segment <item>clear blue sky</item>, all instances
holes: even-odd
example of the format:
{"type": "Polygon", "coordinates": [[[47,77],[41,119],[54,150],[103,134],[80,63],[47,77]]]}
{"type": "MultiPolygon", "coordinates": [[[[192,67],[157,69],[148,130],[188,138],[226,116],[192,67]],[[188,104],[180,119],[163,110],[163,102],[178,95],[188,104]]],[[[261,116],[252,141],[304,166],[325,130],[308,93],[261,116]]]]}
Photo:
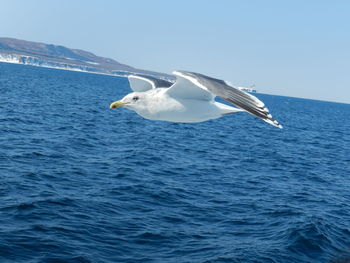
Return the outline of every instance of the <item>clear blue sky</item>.
{"type": "Polygon", "coordinates": [[[260,92],[350,103],[350,1],[294,0],[248,0],[244,1],[226,0],[179,0],[175,1],[159,0],[29,0],[0,0],[0,36],[61,45],[90,51],[98,55],[112,58],[118,61],[135,67],[169,73],[177,69],[191,70],[227,80],[237,85],[248,86],[254,83],[260,92]]]}

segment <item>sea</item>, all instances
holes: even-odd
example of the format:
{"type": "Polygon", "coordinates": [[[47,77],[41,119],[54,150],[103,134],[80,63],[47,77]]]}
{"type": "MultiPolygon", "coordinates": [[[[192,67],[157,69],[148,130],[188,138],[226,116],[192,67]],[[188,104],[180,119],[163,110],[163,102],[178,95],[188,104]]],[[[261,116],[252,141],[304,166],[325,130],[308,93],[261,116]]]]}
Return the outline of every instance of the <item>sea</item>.
{"type": "Polygon", "coordinates": [[[131,92],[126,78],[11,64],[0,63],[0,263],[114,263],[118,262],[201,263],[304,263],[350,263],[350,104],[345,104],[262,94],[254,94],[266,103],[272,114],[285,128],[278,129],[246,113],[239,113],[203,123],[185,124],[146,120],[126,109],[109,110],[109,104],[131,92]]]}

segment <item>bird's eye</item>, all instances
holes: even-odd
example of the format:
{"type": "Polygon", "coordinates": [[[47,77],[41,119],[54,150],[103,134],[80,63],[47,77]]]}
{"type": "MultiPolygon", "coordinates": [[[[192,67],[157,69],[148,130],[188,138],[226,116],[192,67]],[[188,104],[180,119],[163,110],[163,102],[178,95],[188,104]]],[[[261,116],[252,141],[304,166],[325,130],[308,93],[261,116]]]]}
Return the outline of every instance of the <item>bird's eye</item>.
{"type": "Polygon", "coordinates": [[[136,101],[140,98],[138,96],[134,96],[133,99],[133,101],[136,101]]]}

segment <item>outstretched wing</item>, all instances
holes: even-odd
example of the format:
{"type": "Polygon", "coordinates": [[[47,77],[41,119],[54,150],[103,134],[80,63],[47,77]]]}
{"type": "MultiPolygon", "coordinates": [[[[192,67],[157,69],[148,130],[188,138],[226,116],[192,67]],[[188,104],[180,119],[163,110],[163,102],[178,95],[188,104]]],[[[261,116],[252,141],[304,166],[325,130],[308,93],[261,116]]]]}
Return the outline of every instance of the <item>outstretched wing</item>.
{"type": "Polygon", "coordinates": [[[156,77],[147,76],[129,75],[128,78],[130,86],[131,89],[136,92],[143,92],[152,89],[160,87],[170,87],[173,83],[162,79],[154,78],[156,77]]]}
{"type": "Polygon", "coordinates": [[[281,128],[283,127],[275,120],[273,118],[265,104],[256,97],[241,90],[228,85],[222,80],[217,79],[206,76],[202,74],[184,71],[177,71],[173,72],[177,76],[177,80],[175,84],[169,88],[169,93],[179,93],[183,95],[181,96],[185,96],[188,91],[191,98],[195,94],[200,94],[211,93],[212,99],[216,95],[251,114],[276,127],[281,128]],[[177,85],[178,82],[183,83],[185,79],[192,84],[190,86],[187,91],[185,85],[177,85]],[[197,91],[194,89],[197,88],[197,91]]]}
{"type": "Polygon", "coordinates": [[[169,88],[168,89],[166,93],[170,96],[175,97],[173,98],[192,99],[204,100],[208,101],[212,100],[215,98],[215,94],[211,92],[205,87],[199,83],[196,79],[188,77],[185,71],[174,71],[173,74],[176,75],[176,82],[169,88]]]}

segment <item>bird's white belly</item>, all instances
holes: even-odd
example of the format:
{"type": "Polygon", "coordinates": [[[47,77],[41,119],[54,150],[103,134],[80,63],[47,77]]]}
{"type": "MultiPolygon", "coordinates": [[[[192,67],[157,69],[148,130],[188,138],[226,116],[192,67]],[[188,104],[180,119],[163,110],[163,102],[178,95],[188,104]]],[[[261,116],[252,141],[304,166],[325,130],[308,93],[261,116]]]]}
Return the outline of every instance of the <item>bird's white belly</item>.
{"type": "Polygon", "coordinates": [[[147,108],[148,111],[136,112],[141,116],[147,119],[156,120],[168,121],[173,122],[182,122],[186,123],[197,122],[201,122],[221,117],[223,113],[221,109],[213,102],[210,102],[202,100],[171,100],[167,99],[165,102],[161,100],[157,103],[152,106],[147,108]]]}

